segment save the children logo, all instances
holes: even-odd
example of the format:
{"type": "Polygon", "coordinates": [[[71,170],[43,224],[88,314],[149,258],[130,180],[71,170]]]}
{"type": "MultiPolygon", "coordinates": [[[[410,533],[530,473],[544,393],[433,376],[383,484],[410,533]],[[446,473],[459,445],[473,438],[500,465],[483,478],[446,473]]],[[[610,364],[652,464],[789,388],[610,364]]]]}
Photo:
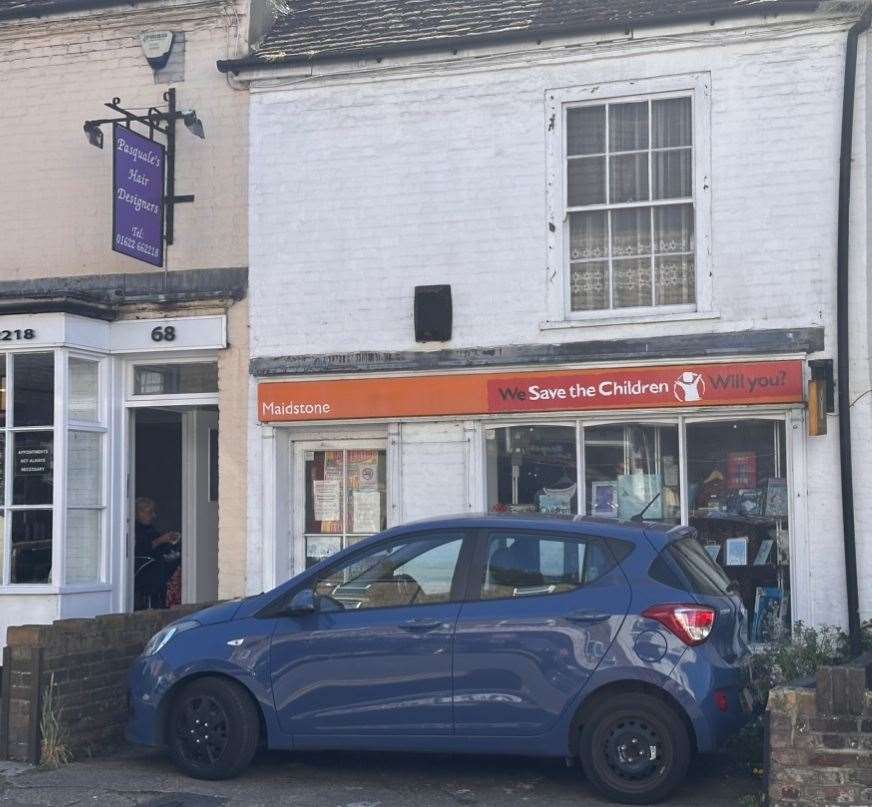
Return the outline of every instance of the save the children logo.
{"type": "Polygon", "coordinates": [[[701,400],[705,393],[705,383],[702,374],[687,370],[682,372],[673,384],[673,392],[675,397],[678,401],[688,403],[697,402],[701,400]]]}

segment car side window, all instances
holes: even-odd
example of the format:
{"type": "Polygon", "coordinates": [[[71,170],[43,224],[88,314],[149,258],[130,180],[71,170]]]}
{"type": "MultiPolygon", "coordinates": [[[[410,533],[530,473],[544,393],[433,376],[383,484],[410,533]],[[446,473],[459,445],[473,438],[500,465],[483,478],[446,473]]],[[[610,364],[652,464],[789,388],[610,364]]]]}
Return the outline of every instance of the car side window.
{"type": "Polygon", "coordinates": [[[614,558],[600,538],[580,537],[507,531],[494,531],[489,534],[486,564],[482,578],[481,598],[486,600],[563,593],[591,583],[615,566],[614,558]]]}
{"type": "Polygon", "coordinates": [[[464,537],[463,532],[445,532],[401,539],[393,543],[375,545],[365,552],[354,556],[317,579],[314,587],[316,595],[327,599],[335,607],[348,610],[355,609],[414,606],[450,602],[452,585],[464,537]]]}

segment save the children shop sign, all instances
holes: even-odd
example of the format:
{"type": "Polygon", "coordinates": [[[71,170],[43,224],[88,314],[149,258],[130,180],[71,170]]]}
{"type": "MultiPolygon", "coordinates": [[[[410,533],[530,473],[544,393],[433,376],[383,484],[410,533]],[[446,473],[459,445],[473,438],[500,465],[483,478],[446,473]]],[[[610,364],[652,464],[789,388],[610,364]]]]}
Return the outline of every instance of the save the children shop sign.
{"type": "Polygon", "coordinates": [[[261,422],[351,419],[540,412],[798,403],[803,401],[803,363],[799,360],[756,361],[564,370],[549,372],[468,373],[436,375],[380,377],[311,381],[264,382],[259,385],[258,415],[261,422]]]}
{"type": "Polygon", "coordinates": [[[112,250],[159,267],[163,265],[164,195],[165,147],[158,143],[116,122],[113,128],[113,217],[112,250]]]}

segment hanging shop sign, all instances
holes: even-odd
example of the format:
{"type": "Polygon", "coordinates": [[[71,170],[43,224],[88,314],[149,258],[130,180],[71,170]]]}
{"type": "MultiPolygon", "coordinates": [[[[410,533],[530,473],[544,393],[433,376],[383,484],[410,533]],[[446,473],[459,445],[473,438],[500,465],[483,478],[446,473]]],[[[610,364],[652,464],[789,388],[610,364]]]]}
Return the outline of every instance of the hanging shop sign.
{"type": "Polygon", "coordinates": [[[164,146],[116,122],[113,126],[113,217],[112,250],[159,267],[163,266],[164,222],[164,178],[166,155],[164,146]]]}
{"type": "Polygon", "coordinates": [[[264,382],[259,385],[258,404],[259,419],[263,422],[419,417],[485,414],[711,406],[726,405],[793,403],[803,402],[803,365],[801,360],[768,361],[590,369],[574,371],[463,374],[308,381],[264,382]]]}

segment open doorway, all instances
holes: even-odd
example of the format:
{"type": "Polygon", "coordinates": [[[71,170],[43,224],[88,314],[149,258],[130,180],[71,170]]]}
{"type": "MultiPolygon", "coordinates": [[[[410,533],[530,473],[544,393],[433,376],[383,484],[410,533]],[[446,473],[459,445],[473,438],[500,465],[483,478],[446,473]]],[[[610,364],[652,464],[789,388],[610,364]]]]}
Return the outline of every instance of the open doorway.
{"type": "Polygon", "coordinates": [[[132,563],[134,609],[171,607],[180,603],[206,602],[217,598],[218,580],[217,544],[218,536],[218,412],[215,406],[190,407],[147,407],[132,410],[130,530],[134,549],[132,563]]]}

